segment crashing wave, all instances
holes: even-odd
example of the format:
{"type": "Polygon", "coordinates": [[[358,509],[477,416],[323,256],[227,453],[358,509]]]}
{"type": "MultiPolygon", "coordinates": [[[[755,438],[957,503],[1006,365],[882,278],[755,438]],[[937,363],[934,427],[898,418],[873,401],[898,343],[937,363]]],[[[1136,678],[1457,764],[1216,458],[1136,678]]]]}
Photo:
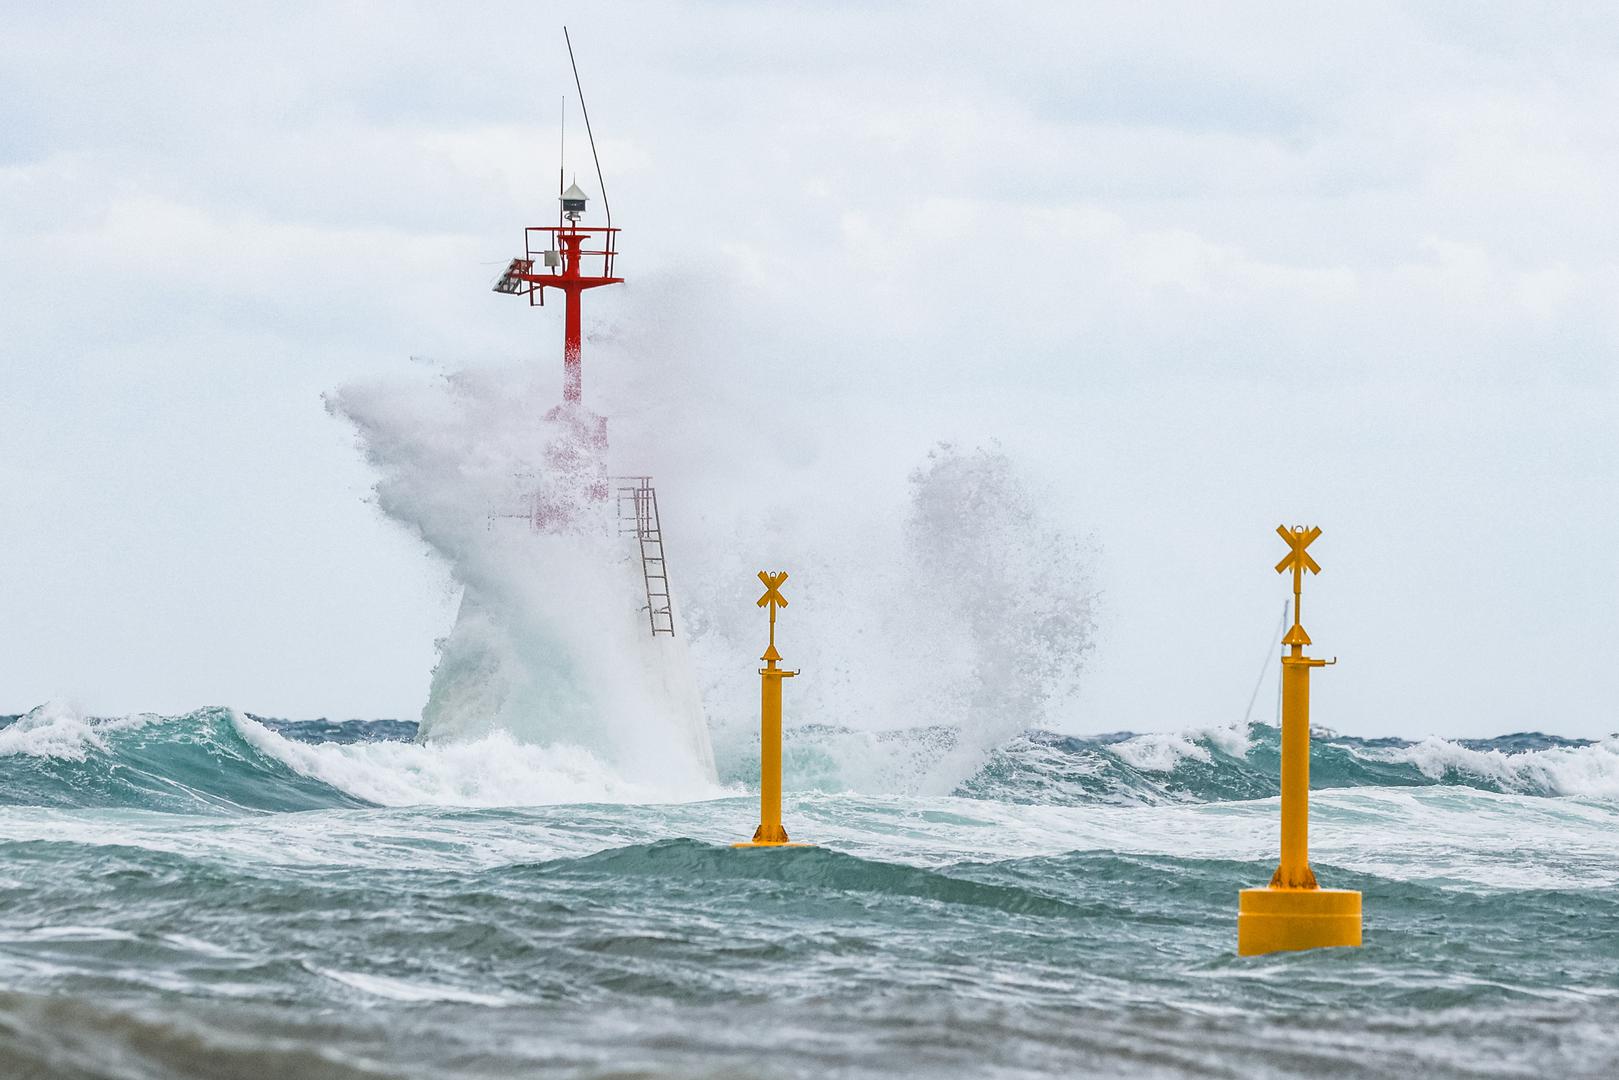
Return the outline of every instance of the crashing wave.
{"type": "MultiPolygon", "coordinates": [[[[1172,733],[1122,734],[1086,738],[1031,731],[1002,745],[983,769],[960,787],[959,794],[1017,802],[1078,803],[1097,801],[1133,803],[1208,801],[1269,797],[1279,794],[1279,730],[1258,724],[1245,729],[1226,727],[1172,733]]],[[[1434,737],[1415,742],[1397,739],[1365,739],[1326,733],[1312,740],[1311,784],[1316,788],[1456,785],[1495,792],[1541,796],[1619,797],[1619,736],[1600,741],[1575,740],[1534,733],[1520,733],[1489,740],[1450,741],[1434,737]]]]}
{"type": "MultiPolygon", "coordinates": [[[[403,721],[288,722],[212,707],[177,717],[92,718],[57,703],[16,718],[0,718],[0,803],[54,807],[113,806],[186,813],[284,811],[375,805],[512,806],[599,803],[677,802],[733,795],[756,784],[757,746],[743,740],[720,746],[720,783],[694,783],[677,771],[660,782],[634,780],[590,749],[577,745],[524,743],[503,730],[464,740],[425,744],[415,741],[416,725],[403,721]]],[[[1272,726],[1255,725],[1082,737],[1032,730],[993,747],[982,766],[947,791],[954,796],[1018,804],[1071,805],[1145,805],[1273,798],[1279,791],[1279,736],[1272,726]]],[[[1619,799],[1619,736],[1593,742],[1523,732],[1488,740],[1316,738],[1313,743],[1312,784],[1315,788],[1457,786],[1510,794],[1619,799]]],[[[785,745],[784,774],[787,790],[912,795],[929,793],[941,770],[959,757],[962,731],[945,725],[877,732],[826,725],[792,727],[785,745]]]]}
{"type": "Polygon", "coordinates": [[[256,719],[227,708],[207,708],[176,717],[93,718],[59,704],[49,704],[0,726],[0,804],[52,807],[114,807],[196,814],[293,811],[381,805],[522,806],[570,803],[680,801],[722,794],[712,784],[632,783],[583,746],[522,744],[505,731],[429,747],[410,740],[416,726],[395,721],[297,724],[256,719]]]}

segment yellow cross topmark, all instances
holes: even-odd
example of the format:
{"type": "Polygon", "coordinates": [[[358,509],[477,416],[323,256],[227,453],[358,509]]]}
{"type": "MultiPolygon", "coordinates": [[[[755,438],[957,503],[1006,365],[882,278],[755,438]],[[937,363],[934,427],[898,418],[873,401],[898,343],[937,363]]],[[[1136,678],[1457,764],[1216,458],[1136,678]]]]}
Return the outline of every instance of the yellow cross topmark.
{"type": "Polygon", "coordinates": [[[766,588],[766,592],[757,602],[757,606],[764,607],[768,604],[771,608],[772,618],[775,613],[775,608],[788,606],[788,601],[779,591],[780,586],[788,579],[788,572],[781,572],[773,574],[761,570],[757,575],[766,588]]]}
{"type": "Polygon", "coordinates": [[[1291,551],[1275,567],[1276,572],[1281,573],[1291,568],[1297,573],[1307,568],[1311,573],[1318,574],[1322,568],[1305,549],[1321,535],[1322,530],[1318,527],[1310,527],[1296,526],[1290,530],[1280,524],[1277,528],[1278,534],[1289,544],[1291,551]]]}

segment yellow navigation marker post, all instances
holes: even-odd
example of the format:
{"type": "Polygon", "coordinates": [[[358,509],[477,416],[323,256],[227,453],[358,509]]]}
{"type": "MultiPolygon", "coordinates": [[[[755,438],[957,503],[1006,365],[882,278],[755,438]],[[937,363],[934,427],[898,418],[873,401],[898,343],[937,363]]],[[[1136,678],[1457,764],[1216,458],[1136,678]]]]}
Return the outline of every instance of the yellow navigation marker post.
{"type": "Polygon", "coordinates": [[[1238,951],[1241,956],[1333,946],[1359,946],[1362,942],[1362,895],[1355,891],[1319,888],[1308,861],[1309,735],[1309,670],[1335,662],[1305,657],[1302,649],[1312,642],[1299,621],[1303,571],[1319,574],[1321,567],[1305,549],[1322,533],[1318,527],[1276,528],[1291,550],[1275,567],[1278,573],[1292,570],[1295,621],[1282,641],[1290,650],[1282,659],[1281,802],[1281,860],[1268,887],[1243,890],[1239,896],[1238,951]]]}
{"type": "Polygon", "coordinates": [[[767,590],[756,604],[769,609],[769,644],[761,659],[768,665],[759,671],[761,678],[761,768],[760,823],[751,841],[736,844],[732,847],[762,847],[811,846],[791,843],[781,821],[782,747],[782,681],[799,673],[778,668],[781,657],[775,646],[774,636],[777,608],[789,606],[779,589],[788,578],[787,572],[770,573],[760,570],[758,577],[767,590]]]}

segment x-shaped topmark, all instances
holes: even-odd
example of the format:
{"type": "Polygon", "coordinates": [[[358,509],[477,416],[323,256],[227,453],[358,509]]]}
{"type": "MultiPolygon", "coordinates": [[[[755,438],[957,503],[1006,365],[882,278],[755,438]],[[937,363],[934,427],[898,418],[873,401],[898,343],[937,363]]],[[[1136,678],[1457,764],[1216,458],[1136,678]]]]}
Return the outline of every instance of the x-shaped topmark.
{"type": "Polygon", "coordinates": [[[1322,530],[1318,527],[1310,527],[1296,526],[1291,530],[1279,524],[1276,531],[1289,545],[1291,551],[1275,567],[1276,572],[1281,573],[1289,569],[1294,570],[1296,576],[1305,569],[1316,574],[1320,573],[1321,567],[1305,549],[1321,535],[1322,530]]]}
{"type": "Polygon", "coordinates": [[[764,607],[768,604],[771,609],[770,613],[773,620],[776,607],[783,607],[788,606],[788,601],[779,591],[780,586],[788,579],[788,572],[780,572],[773,574],[761,570],[757,575],[766,588],[766,592],[757,602],[757,606],[764,607]]]}

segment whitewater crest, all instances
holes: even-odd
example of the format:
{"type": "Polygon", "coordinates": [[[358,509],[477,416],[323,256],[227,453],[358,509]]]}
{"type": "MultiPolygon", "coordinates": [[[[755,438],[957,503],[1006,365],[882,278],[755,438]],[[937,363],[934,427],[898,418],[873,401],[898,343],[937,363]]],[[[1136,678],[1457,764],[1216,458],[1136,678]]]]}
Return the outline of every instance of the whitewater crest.
{"type": "Polygon", "coordinates": [[[1410,745],[1384,748],[1370,747],[1357,751],[1371,760],[1411,765],[1425,777],[1438,783],[1461,783],[1504,791],[1534,794],[1605,797],[1619,796],[1619,735],[1596,741],[1538,738],[1547,744],[1526,749],[1514,743],[1537,736],[1510,736],[1503,740],[1469,740],[1462,742],[1430,737],[1410,745]],[[1491,744],[1506,741],[1508,746],[1491,744]]]}
{"type": "MultiPolygon", "coordinates": [[[[1177,732],[1078,737],[1038,731],[1022,733],[999,746],[982,769],[960,787],[959,794],[1024,803],[1138,803],[1203,802],[1267,798],[1279,794],[1279,730],[1265,724],[1192,728],[1177,732]]],[[[1542,797],[1619,798],[1619,736],[1600,741],[1575,740],[1524,732],[1495,739],[1454,741],[1433,737],[1422,740],[1366,739],[1330,734],[1312,739],[1311,780],[1315,788],[1456,786],[1494,792],[1542,797]]]]}
{"type": "MultiPolygon", "coordinates": [[[[597,803],[676,803],[735,795],[747,779],[745,758],[727,759],[720,785],[671,772],[660,779],[634,780],[620,764],[578,744],[530,744],[503,730],[425,743],[411,738],[412,724],[386,721],[292,722],[251,717],[228,708],[209,708],[178,716],[89,717],[62,703],[49,703],[17,718],[0,718],[0,804],[47,807],[113,807],[206,815],[385,806],[499,807],[597,803]]],[[[1278,731],[1267,725],[1081,738],[1044,731],[1022,732],[993,747],[980,767],[945,793],[966,799],[1028,805],[1105,806],[1188,804],[1272,798],[1278,793],[1278,731]]],[[[1365,740],[1336,736],[1316,741],[1311,775],[1317,788],[1454,786],[1510,795],[1619,800],[1619,736],[1592,742],[1521,733],[1492,740],[1365,740]]],[[[784,763],[791,790],[903,796],[956,757],[964,732],[949,726],[881,732],[808,724],[797,731],[784,763]]]]}
{"type": "Polygon", "coordinates": [[[231,721],[242,738],[266,757],[350,796],[381,806],[427,805],[477,807],[530,806],[563,804],[676,802],[720,794],[714,787],[671,781],[642,783],[626,780],[622,770],[584,747],[567,744],[538,745],[521,742],[506,730],[428,744],[392,740],[347,744],[293,740],[254,720],[231,713],[231,721]]]}
{"type": "Polygon", "coordinates": [[[386,722],[289,722],[258,719],[228,708],[207,708],[171,718],[149,714],[120,718],[94,718],[61,703],[50,703],[0,726],[0,803],[55,807],[119,807],[192,814],[273,812],[377,806],[509,807],[563,804],[681,802],[724,794],[712,783],[693,783],[676,771],[648,782],[628,779],[624,768],[581,745],[525,743],[504,730],[427,744],[399,736],[399,726],[386,722]]]}
{"type": "Polygon", "coordinates": [[[0,756],[24,755],[82,761],[93,751],[105,751],[106,745],[101,733],[78,711],[65,703],[52,701],[31,710],[0,730],[0,756]]]}

